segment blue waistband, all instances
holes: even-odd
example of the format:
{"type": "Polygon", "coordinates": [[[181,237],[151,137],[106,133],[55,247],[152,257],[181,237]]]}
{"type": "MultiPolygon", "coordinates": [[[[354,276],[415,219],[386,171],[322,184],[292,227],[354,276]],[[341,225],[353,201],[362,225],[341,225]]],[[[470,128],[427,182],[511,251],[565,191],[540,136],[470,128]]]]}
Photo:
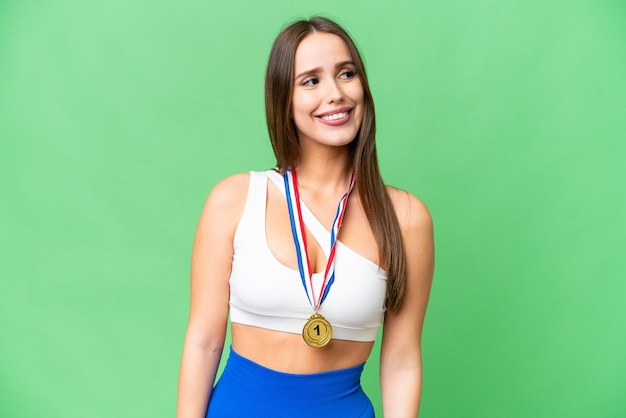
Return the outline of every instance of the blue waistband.
{"type": "Polygon", "coordinates": [[[263,366],[239,355],[231,348],[226,366],[213,391],[207,414],[211,418],[233,417],[280,418],[284,417],[315,418],[322,416],[329,418],[374,418],[374,411],[371,403],[361,388],[360,379],[364,364],[344,369],[311,374],[295,374],[276,371],[263,366]]]}
{"type": "Polygon", "coordinates": [[[345,395],[345,391],[351,391],[360,389],[360,377],[364,368],[364,364],[348,368],[311,374],[293,374],[273,370],[254,362],[236,353],[231,346],[230,353],[224,373],[237,380],[239,384],[245,386],[250,385],[250,389],[259,390],[258,385],[260,381],[266,391],[272,391],[279,390],[288,392],[295,396],[309,396],[313,393],[326,398],[345,395]]]}

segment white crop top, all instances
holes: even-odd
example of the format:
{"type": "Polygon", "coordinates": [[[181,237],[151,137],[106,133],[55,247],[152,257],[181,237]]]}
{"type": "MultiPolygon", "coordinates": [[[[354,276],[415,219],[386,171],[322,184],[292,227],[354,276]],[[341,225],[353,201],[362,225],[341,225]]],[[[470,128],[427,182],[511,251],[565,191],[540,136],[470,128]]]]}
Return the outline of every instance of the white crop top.
{"type": "MultiPolygon", "coordinates": [[[[291,333],[301,333],[305,323],[314,311],[306,295],[299,272],[284,265],[276,259],[268,247],[265,228],[266,218],[267,178],[271,179],[284,195],[283,176],[272,170],[264,172],[251,172],[248,194],[242,216],[234,236],[234,253],[230,278],[230,317],[232,322],[291,333]]],[[[384,313],[387,277],[384,269],[337,241],[335,268],[335,280],[319,311],[333,326],[333,339],[360,341],[374,341],[384,313]]],[[[328,257],[330,241],[330,234],[301,201],[303,219],[307,227],[328,257]]],[[[322,273],[315,273],[313,277],[313,286],[316,296],[323,280],[322,273]]]]}

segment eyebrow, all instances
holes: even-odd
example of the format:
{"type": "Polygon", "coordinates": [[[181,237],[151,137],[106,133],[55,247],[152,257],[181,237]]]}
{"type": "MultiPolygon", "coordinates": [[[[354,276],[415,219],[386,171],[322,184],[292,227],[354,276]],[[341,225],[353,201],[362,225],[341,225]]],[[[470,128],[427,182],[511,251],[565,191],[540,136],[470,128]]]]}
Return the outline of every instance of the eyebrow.
{"type": "MultiPolygon", "coordinates": [[[[296,80],[303,76],[308,75],[315,74],[321,71],[322,67],[317,67],[312,69],[302,72],[295,77],[296,80]]],[[[346,60],[348,61],[343,61],[336,64],[334,68],[339,68],[343,67],[347,65],[355,65],[353,61],[351,60],[346,60]]]]}

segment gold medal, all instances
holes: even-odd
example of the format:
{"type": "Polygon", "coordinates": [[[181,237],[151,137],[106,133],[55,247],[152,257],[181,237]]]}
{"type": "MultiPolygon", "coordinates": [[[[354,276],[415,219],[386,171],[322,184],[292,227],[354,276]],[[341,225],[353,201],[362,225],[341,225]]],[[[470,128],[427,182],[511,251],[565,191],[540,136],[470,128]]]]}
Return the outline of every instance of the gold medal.
{"type": "Polygon", "coordinates": [[[305,323],[302,333],[303,339],[308,345],[314,348],[320,348],[326,346],[332,338],[332,328],[330,323],[321,315],[317,311],[325,299],[335,279],[335,252],[337,239],[347,204],[348,197],[355,183],[354,172],[352,173],[348,190],[339,201],[336,216],[331,229],[330,240],[330,249],[322,283],[319,289],[319,295],[316,299],[314,292],[313,274],[308,255],[305,229],[301,208],[295,168],[284,171],[285,192],[294,242],[297,254],[300,277],[309,302],[316,311],[305,323]],[[309,284],[307,287],[307,279],[309,284]]]}
{"type": "Polygon", "coordinates": [[[324,347],[331,340],[332,334],[332,329],[331,324],[321,315],[315,312],[307,321],[303,328],[302,335],[305,342],[310,346],[316,348],[324,347]]]}

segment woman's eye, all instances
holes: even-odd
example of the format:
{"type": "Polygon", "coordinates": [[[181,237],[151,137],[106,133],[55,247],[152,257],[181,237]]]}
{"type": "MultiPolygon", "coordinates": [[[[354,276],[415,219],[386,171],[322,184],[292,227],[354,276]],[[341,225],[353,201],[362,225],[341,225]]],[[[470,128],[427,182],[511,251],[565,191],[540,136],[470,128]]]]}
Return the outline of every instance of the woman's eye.
{"type": "Polygon", "coordinates": [[[308,87],[313,86],[319,83],[319,81],[317,78],[313,77],[311,78],[305,79],[301,84],[302,86],[306,86],[308,87]]]}
{"type": "Polygon", "coordinates": [[[345,70],[347,71],[343,71],[340,75],[341,78],[347,79],[351,79],[356,75],[356,71],[352,70],[345,70]]]}

